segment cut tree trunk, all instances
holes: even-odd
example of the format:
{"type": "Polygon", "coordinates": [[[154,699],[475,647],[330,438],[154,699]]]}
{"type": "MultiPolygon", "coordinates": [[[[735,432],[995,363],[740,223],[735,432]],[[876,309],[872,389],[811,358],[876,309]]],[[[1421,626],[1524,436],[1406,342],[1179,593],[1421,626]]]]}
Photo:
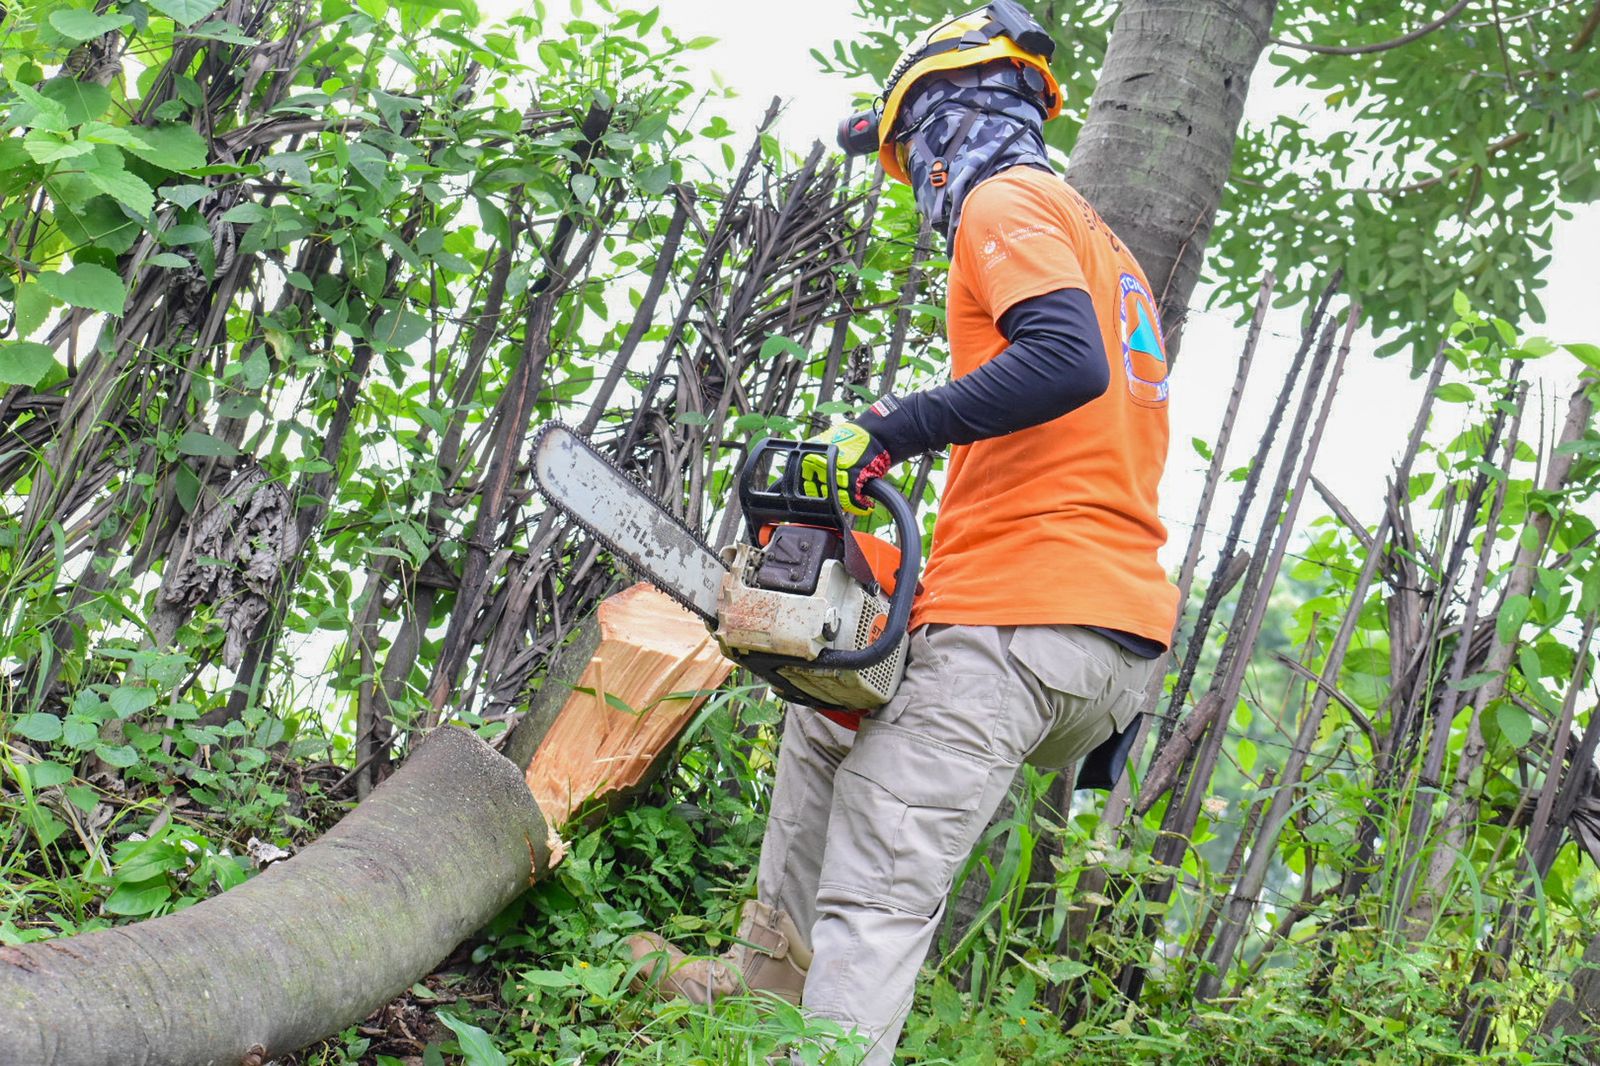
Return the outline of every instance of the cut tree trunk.
{"type": "Polygon", "coordinates": [[[399,770],[321,839],[239,887],[176,914],[74,937],[0,949],[0,1064],[228,1066],[287,1053],[359,1021],[419,980],[561,857],[554,830],[578,810],[606,810],[637,794],[663,766],[670,746],[731,668],[699,620],[642,584],[607,599],[558,654],[528,714],[507,739],[507,758],[461,728],[443,727],[428,736],[399,770]]]}
{"type": "Polygon", "coordinates": [[[598,610],[598,645],[576,682],[557,683],[568,694],[532,757],[526,776],[528,787],[547,816],[557,825],[565,824],[587,801],[596,800],[611,807],[633,796],[656,775],[680,733],[716,687],[724,681],[732,669],[703,623],[653,587],[640,583],[607,599],[598,610]]]}
{"type": "Polygon", "coordinates": [[[1169,358],[1176,355],[1183,323],[1233,157],[1234,145],[1252,72],[1266,43],[1277,0],[1126,0],[1116,22],[1087,116],[1072,153],[1066,178],[1091,202],[1135,255],[1151,283],[1161,313],[1169,358]]]}

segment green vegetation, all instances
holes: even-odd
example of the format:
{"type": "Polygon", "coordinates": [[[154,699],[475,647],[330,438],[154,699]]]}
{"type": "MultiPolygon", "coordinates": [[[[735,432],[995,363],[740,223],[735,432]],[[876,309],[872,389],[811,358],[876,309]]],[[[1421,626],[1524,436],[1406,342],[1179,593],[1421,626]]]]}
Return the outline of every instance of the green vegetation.
{"type": "MultiPolygon", "coordinates": [[[[173,912],[231,887],[319,835],[388,774],[422,732],[450,720],[497,742],[540,684],[551,649],[621,578],[533,495],[519,458],[529,427],[554,416],[581,425],[690,521],[716,533],[746,440],[803,428],[891,385],[905,391],[944,373],[938,249],[918,244],[910,197],[758,134],[750,148],[696,87],[684,42],[657,13],[594,0],[485,26],[469,3],[152,0],[100,5],[51,0],[6,10],[0,26],[0,605],[0,946],[57,938],[173,912]]],[[[1592,417],[1600,348],[1530,339],[1511,324],[1534,306],[1539,256],[1562,204],[1595,196],[1593,68],[1577,44],[1590,5],[1532,5],[1491,35],[1478,2],[1414,53],[1274,59],[1286,76],[1385,133],[1369,146],[1283,118],[1243,138],[1210,265],[1222,300],[1241,305],[1268,265],[1288,279],[1279,299],[1301,303],[1336,269],[1391,345],[1427,349],[1450,320],[1429,430],[1391,498],[1348,500],[1356,521],[1279,522],[1290,496],[1264,485],[1243,544],[1265,561],[1275,535],[1291,554],[1225,597],[1188,700],[1154,707],[1163,738],[1218,692],[1219,720],[1161,789],[1141,761],[1133,795],[1063,797],[1059,781],[1029,772],[966,871],[901,1047],[904,1063],[1554,1063],[1592,1059],[1594,1035],[1538,1032],[1593,939],[1599,818],[1589,640],[1600,604],[1595,515],[1600,445],[1592,417]],[[1540,365],[1578,384],[1565,406],[1521,384],[1540,365]],[[1351,186],[1390,179],[1420,187],[1369,194],[1351,186]],[[1228,648],[1255,611],[1260,639],[1228,648]]],[[[600,825],[574,828],[565,861],[427,979],[366,1022],[297,1055],[302,1063],[756,1063],[786,1047],[815,1062],[851,1060],[794,1009],[748,1000],[699,1009],[632,995],[623,938],[647,927],[717,952],[752,884],[777,741],[778,707],[737,683],[709,703],[650,792],[600,825]]],[[[1074,139],[1114,12],[1104,4],[1031,4],[1051,13],[1074,57],[1061,145],[1074,139]]],[[[1410,7],[1284,4],[1279,34],[1382,41],[1414,23],[1410,7]]],[[[900,39],[947,4],[866,4],[900,39]]],[[[873,36],[829,61],[880,74],[898,48],[873,36]]],[[[925,505],[936,499],[937,459],[903,478],[925,505]]],[[[1286,430],[1251,462],[1269,478],[1286,430]]]]}

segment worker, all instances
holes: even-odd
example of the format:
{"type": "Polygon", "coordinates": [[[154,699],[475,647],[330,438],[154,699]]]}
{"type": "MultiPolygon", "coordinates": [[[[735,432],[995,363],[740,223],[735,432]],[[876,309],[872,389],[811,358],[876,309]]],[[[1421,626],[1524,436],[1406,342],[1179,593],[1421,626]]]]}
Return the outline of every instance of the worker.
{"type": "Polygon", "coordinates": [[[776,994],[863,1037],[869,1066],[889,1063],[954,878],[1002,802],[1022,762],[1058,770],[1099,752],[1094,784],[1107,787],[1121,769],[1145,689],[1164,658],[1176,619],[1177,595],[1156,557],[1166,535],[1157,510],[1157,491],[1169,442],[1167,363],[1151,286],[1134,258],[1088,202],[1052,171],[1041,128],[1062,106],[1047,33],[1013,0],[1003,0],[935,27],[898,62],[876,107],[841,124],[843,145],[875,151],[887,176],[911,186],[919,212],[948,242],[949,384],[903,396],[886,396],[819,438],[838,447],[838,482],[830,484],[825,461],[803,471],[808,494],[834,493],[842,506],[859,514],[871,508],[863,487],[895,464],[948,446],[950,451],[932,546],[914,611],[907,669],[896,695],[852,732],[806,707],[788,708],[753,902],[746,903],[733,950],[718,959],[689,958],[654,933],[631,941],[642,978],[663,992],[703,1002],[748,990],[776,994]]]}

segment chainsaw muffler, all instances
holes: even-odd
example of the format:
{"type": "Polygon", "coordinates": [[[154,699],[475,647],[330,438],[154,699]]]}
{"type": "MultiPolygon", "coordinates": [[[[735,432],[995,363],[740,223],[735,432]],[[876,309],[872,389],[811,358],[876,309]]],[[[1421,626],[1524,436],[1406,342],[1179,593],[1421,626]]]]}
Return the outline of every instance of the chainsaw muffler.
{"type": "Polygon", "coordinates": [[[885,631],[891,602],[853,578],[845,566],[842,540],[825,529],[787,524],[774,530],[765,548],[744,542],[724,549],[722,559],[730,568],[721,585],[715,636],[725,655],[751,668],[767,665],[811,704],[866,710],[885,704],[899,684],[905,665],[907,639],[903,631],[896,646],[883,658],[865,667],[832,669],[809,666],[826,652],[858,653],[871,647],[885,631]],[[773,658],[790,660],[789,666],[772,662],[773,658]]]}

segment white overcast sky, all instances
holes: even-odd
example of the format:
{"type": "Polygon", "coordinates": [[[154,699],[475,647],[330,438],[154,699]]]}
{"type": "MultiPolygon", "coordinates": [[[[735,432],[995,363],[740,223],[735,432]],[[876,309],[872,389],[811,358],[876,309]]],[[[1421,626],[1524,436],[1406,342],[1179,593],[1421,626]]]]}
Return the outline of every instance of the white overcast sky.
{"type": "MultiPolygon", "coordinates": [[[[712,102],[709,109],[725,116],[736,129],[735,145],[749,137],[774,93],[786,101],[777,133],[787,148],[803,154],[814,139],[831,144],[837,120],[849,108],[853,89],[872,89],[820,71],[809,50],[831,51],[831,43],[858,25],[854,0],[659,0],[662,21],[682,37],[715,36],[719,42],[688,59],[709,88],[712,71],[740,95],[734,100],[712,102]]],[[[1406,354],[1378,361],[1370,338],[1358,337],[1315,473],[1368,523],[1377,519],[1382,481],[1400,450],[1421,396],[1421,383],[1411,379],[1406,354]]],[[[1243,330],[1233,327],[1231,312],[1193,313],[1172,381],[1172,440],[1162,508],[1171,532],[1167,558],[1175,562],[1186,539],[1203,465],[1189,444],[1190,437],[1213,438],[1243,341],[1243,330]]],[[[1543,297],[1547,323],[1527,328],[1559,342],[1600,342],[1600,208],[1591,205],[1557,228],[1543,297]]],[[[1229,465],[1243,462],[1242,450],[1258,441],[1273,394],[1293,353],[1298,308],[1272,318],[1258,358],[1229,465]]],[[[1274,88],[1267,68],[1254,81],[1247,113],[1263,121],[1296,103],[1289,90],[1274,88]]],[[[1534,364],[1551,375],[1546,406],[1562,405],[1576,365],[1561,355],[1534,364]]],[[[515,9],[515,3],[491,0],[484,13],[493,18],[515,9]]],[[[566,17],[562,0],[549,0],[552,23],[566,17]]],[[[1208,526],[1225,525],[1225,516],[1213,515],[1208,526]]],[[[1559,413],[1546,420],[1560,425],[1559,413]]]]}

